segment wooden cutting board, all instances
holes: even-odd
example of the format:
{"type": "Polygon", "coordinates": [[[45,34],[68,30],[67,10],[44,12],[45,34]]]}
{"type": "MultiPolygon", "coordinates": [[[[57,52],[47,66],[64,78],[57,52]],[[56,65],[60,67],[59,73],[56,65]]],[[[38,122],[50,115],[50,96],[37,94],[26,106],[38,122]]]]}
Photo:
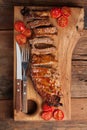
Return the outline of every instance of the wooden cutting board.
{"type": "MultiPolygon", "coordinates": [[[[84,22],[84,9],[82,8],[71,8],[71,15],[69,18],[69,23],[67,27],[63,28],[62,28],[58,26],[58,35],[57,39],[58,49],[58,66],[60,73],[60,78],[61,86],[63,93],[63,97],[61,101],[63,104],[63,106],[59,107],[58,108],[62,110],[64,113],[64,120],[68,120],[71,119],[71,84],[71,62],[73,50],[77,43],[80,38],[80,31],[83,30],[84,22]]],[[[14,119],[20,121],[27,121],[29,120],[34,121],[38,120],[39,121],[45,121],[41,118],[40,114],[42,110],[41,111],[41,106],[43,101],[39,95],[34,89],[32,82],[29,77],[28,79],[27,92],[27,96],[28,104],[29,108],[32,107],[32,109],[36,108],[36,112],[33,114],[25,114],[22,112],[17,112],[15,108],[15,102],[16,102],[15,98],[16,94],[15,93],[16,75],[16,58],[15,41],[15,36],[14,38],[14,119]],[[31,104],[35,102],[36,104],[31,104]],[[30,100],[34,101],[34,102],[30,102],[32,101],[30,100]]],[[[23,18],[21,14],[20,15],[20,10],[24,7],[20,7],[16,6],[18,7],[14,7],[14,22],[18,20],[22,20],[23,22],[23,18]]],[[[28,7],[31,8],[38,9],[42,9],[42,7],[28,7]]],[[[49,121],[56,121],[53,119],[49,121]]],[[[47,6],[46,8],[48,8],[47,6]]],[[[15,31],[14,34],[15,35],[15,31]]],[[[76,107],[78,107],[77,105],[76,107]]],[[[44,10],[44,7],[43,8],[44,10]]]]}

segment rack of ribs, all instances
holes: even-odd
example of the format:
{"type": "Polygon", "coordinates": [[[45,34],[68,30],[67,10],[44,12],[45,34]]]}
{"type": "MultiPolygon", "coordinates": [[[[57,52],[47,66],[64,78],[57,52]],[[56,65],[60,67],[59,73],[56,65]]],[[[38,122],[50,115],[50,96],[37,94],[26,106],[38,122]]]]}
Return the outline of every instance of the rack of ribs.
{"type": "Polygon", "coordinates": [[[28,15],[25,15],[24,18],[26,22],[27,27],[31,28],[33,33],[32,39],[29,40],[30,46],[30,74],[29,72],[32,81],[33,83],[34,88],[42,98],[42,100],[46,102],[50,105],[57,106],[62,105],[61,101],[62,91],[61,93],[60,79],[60,75],[59,75],[57,66],[58,64],[58,52],[56,44],[54,39],[57,34],[58,34],[58,30],[53,24],[50,19],[49,10],[43,11],[33,11],[33,10],[28,12],[28,15]]]}

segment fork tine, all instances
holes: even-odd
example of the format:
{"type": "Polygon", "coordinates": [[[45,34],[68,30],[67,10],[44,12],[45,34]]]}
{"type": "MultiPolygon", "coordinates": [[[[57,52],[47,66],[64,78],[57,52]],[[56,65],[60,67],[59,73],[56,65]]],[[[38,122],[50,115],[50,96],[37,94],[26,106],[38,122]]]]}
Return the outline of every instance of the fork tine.
{"type": "Polygon", "coordinates": [[[21,50],[22,60],[23,62],[23,47],[21,50]]]}
{"type": "Polygon", "coordinates": [[[22,61],[25,61],[25,50],[26,49],[22,48],[22,61]]]}
{"type": "Polygon", "coordinates": [[[26,61],[28,61],[29,57],[29,52],[27,47],[26,49],[26,61]]]}
{"type": "Polygon", "coordinates": [[[27,49],[27,57],[29,61],[29,49],[27,49]]]}
{"type": "Polygon", "coordinates": [[[27,48],[25,48],[25,61],[27,61],[27,48]]]}

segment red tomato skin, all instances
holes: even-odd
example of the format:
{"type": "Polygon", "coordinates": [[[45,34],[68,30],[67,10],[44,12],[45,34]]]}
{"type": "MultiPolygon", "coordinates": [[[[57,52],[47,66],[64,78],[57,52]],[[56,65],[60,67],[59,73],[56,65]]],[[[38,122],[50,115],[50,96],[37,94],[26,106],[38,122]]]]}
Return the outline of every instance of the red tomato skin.
{"type": "Polygon", "coordinates": [[[56,120],[63,120],[64,116],[64,114],[62,110],[58,109],[56,109],[53,113],[53,118],[56,120]]]}
{"type": "Polygon", "coordinates": [[[23,32],[26,28],[23,22],[21,21],[16,21],[14,25],[15,30],[19,32],[23,32]]]}
{"type": "Polygon", "coordinates": [[[59,18],[61,15],[61,9],[59,8],[53,8],[50,12],[51,17],[54,18],[59,18]]]}
{"type": "Polygon", "coordinates": [[[41,118],[47,121],[51,119],[52,117],[52,112],[50,111],[45,111],[44,113],[44,110],[41,114],[41,118]]]}
{"type": "Polygon", "coordinates": [[[31,37],[31,30],[27,28],[21,33],[23,34],[27,37],[29,37],[27,38],[31,37]]]}
{"type": "Polygon", "coordinates": [[[61,14],[67,17],[69,17],[71,15],[71,11],[69,7],[64,6],[63,8],[62,6],[61,13],[61,14]]]}
{"type": "Polygon", "coordinates": [[[26,43],[27,39],[25,35],[21,34],[17,34],[16,37],[16,41],[19,42],[17,43],[21,45],[26,43]]]}
{"type": "Polygon", "coordinates": [[[52,111],[53,112],[55,108],[56,107],[50,106],[49,105],[45,103],[44,105],[43,103],[42,110],[45,111],[52,111]]]}
{"type": "Polygon", "coordinates": [[[57,22],[60,27],[66,27],[68,24],[68,18],[64,16],[61,16],[61,17],[57,19],[57,22]]]}

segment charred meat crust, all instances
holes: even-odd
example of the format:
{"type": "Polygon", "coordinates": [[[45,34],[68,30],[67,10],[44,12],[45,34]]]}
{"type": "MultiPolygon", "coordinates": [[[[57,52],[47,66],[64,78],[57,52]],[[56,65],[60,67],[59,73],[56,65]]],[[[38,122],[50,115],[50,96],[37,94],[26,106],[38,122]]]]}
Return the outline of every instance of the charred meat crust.
{"type": "Polygon", "coordinates": [[[33,82],[35,89],[41,97],[42,97],[43,101],[47,102],[50,106],[62,106],[62,103],[60,103],[60,96],[57,94],[53,94],[53,95],[44,90],[42,85],[39,85],[37,82],[36,84],[34,80],[33,82]]]}
{"type": "Polygon", "coordinates": [[[27,7],[23,7],[25,8],[21,9],[21,13],[24,17],[24,19],[26,22],[35,20],[36,19],[47,19],[49,17],[50,13],[50,11],[49,10],[43,11],[45,10],[31,10],[27,7]]]}

